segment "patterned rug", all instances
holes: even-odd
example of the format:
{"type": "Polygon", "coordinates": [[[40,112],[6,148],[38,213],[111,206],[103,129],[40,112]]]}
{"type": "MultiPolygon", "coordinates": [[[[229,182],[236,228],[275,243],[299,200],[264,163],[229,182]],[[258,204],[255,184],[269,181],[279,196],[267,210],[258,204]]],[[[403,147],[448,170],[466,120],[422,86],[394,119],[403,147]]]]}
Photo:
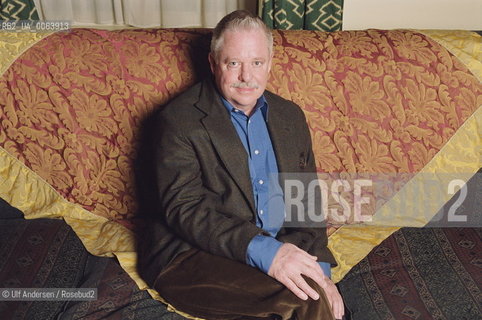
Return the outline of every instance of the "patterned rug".
{"type": "Polygon", "coordinates": [[[403,228],[396,232],[377,247],[364,259],[354,267],[339,285],[348,307],[351,311],[353,319],[398,319],[422,319],[473,320],[482,318],[481,272],[482,267],[481,242],[482,228],[435,228],[429,229],[403,228]]]}
{"type": "Polygon", "coordinates": [[[22,212],[12,207],[0,197],[0,288],[97,288],[97,300],[86,301],[0,301],[0,319],[26,319],[30,320],[61,319],[107,319],[119,320],[123,319],[142,320],[148,319],[181,320],[186,318],[166,310],[166,306],[150,297],[146,291],[140,290],[134,282],[113,258],[97,257],[89,254],[70,226],[60,219],[42,219],[24,220],[22,212]]]}
{"type": "Polygon", "coordinates": [[[349,272],[339,284],[340,289],[353,320],[401,319],[438,320],[475,320],[482,319],[482,228],[480,228],[482,220],[482,192],[482,169],[467,182],[467,195],[455,213],[459,216],[467,215],[467,222],[441,226],[440,221],[447,221],[449,209],[457,202],[460,196],[460,190],[442,208],[427,228],[403,228],[394,233],[374,249],[349,272]]]}

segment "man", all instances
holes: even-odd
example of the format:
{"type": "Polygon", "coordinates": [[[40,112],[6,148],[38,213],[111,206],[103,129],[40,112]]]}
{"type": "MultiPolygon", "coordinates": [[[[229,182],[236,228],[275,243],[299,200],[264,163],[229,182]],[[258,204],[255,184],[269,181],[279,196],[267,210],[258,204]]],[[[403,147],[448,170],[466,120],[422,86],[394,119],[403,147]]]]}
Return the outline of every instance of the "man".
{"type": "Polygon", "coordinates": [[[152,244],[141,253],[140,271],[148,283],[160,293],[163,298],[177,309],[192,315],[208,319],[337,319],[343,316],[343,302],[334,284],[329,278],[330,264],[336,264],[328,248],[325,228],[283,228],[284,213],[281,187],[278,180],[269,177],[280,172],[314,173],[316,169],[308,130],[303,113],[297,106],[265,90],[272,62],[272,35],[260,19],[245,11],[235,11],[222,19],[214,30],[209,61],[215,79],[201,82],[171,102],[160,112],[157,151],[157,171],[162,213],[157,222],[151,225],[152,244]]]}

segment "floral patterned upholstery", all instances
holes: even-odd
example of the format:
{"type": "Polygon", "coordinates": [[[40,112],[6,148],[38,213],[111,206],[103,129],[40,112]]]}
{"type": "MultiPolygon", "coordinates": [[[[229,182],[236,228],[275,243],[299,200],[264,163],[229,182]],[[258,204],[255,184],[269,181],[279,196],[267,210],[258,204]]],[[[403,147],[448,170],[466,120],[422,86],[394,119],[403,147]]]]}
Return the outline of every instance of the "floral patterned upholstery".
{"type": "MultiPolygon", "coordinates": [[[[137,211],[133,165],[137,152],[141,122],[155,110],[209,73],[207,62],[210,31],[201,29],[147,29],[111,31],[88,29],[75,29],[70,32],[60,32],[38,39],[6,69],[0,79],[0,176],[5,178],[0,195],[21,207],[26,214],[52,211],[55,206],[48,201],[46,194],[58,196],[69,211],[75,213],[70,223],[92,253],[105,255],[115,253],[123,265],[135,277],[135,258],[130,230],[137,211]],[[18,172],[34,178],[43,188],[24,183],[28,178],[18,178],[18,172]],[[94,231],[90,228],[98,224],[94,217],[101,217],[104,224],[94,231]],[[21,192],[13,193],[9,183],[21,185],[21,192]],[[25,194],[33,195],[23,202],[18,199],[25,194]],[[12,169],[13,162],[19,172],[12,169]]],[[[279,31],[274,31],[274,59],[268,89],[299,104],[307,116],[319,172],[418,173],[435,162],[439,168],[449,163],[460,170],[475,173],[481,165],[475,148],[480,148],[480,136],[455,135],[470,120],[466,132],[471,133],[478,124],[476,115],[482,103],[482,85],[466,64],[427,33],[403,30],[384,31],[376,30],[327,33],[315,31],[279,31]],[[450,146],[450,157],[438,161],[437,156],[450,146]],[[469,157],[477,159],[467,164],[469,157]]],[[[333,275],[338,280],[374,246],[388,235],[373,233],[375,240],[362,250],[358,245],[346,246],[347,231],[342,229],[330,228],[330,243],[343,270],[333,275]]],[[[14,51],[7,40],[4,51],[14,51]]]]}
{"type": "MultiPolygon", "coordinates": [[[[54,34],[35,45],[13,64],[0,81],[2,113],[0,144],[37,173],[69,201],[80,204],[90,212],[115,220],[130,219],[136,211],[133,189],[132,162],[135,154],[137,127],[143,117],[197,81],[189,47],[200,42],[200,58],[205,56],[209,39],[205,31],[183,30],[154,30],[106,32],[80,29],[69,33],[54,34]]],[[[314,150],[320,172],[417,172],[434,156],[467,118],[476,110],[482,98],[481,84],[462,63],[441,46],[422,34],[409,31],[370,31],[328,33],[299,31],[275,32],[275,56],[269,89],[299,104],[306,113],[312,131],[314,150]]]]}

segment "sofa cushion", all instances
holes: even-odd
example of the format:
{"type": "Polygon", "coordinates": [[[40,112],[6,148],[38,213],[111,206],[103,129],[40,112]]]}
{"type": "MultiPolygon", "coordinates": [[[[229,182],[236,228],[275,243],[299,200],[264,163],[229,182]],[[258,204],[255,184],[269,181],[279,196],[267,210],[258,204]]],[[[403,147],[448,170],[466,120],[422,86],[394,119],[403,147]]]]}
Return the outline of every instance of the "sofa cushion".
{"type": "MultiPolygon", "coordinates": [[[[141,123],[155,110],[209,72],[206,60],[210,30],[169,29],[111,30],[75,29],[71,32],[50,34],[21,54],[0,79],[0,174],[4,181],[0,186],[0,194],[10,199],[30,217],[65,217],[92,253],[117,255],[138,284],[142,282],[135,271],[135,257],[132,231],[139,205],[133,167],[138,155],[141,123]],[[120,228],[121,224],[131,229],[120,228]]],[[[479,161],[476,111],[480,113],[481,83],[457,57],[424,33],[404,30],[377,30],[333,32],[274,31],[275,55],[269,89],[299,104],[307,116],[313,139],[319,172],[392,171],[396,173],[449,170],[472,173],[479,161]]],[[[340,272],[334,269],[334,277],[338,280],[372,248],[394,230],[354,231],[332,228],[329,244],[339,263],[340,272]]],[[[19,34],[11,34],[0,45],[2,52],[17,56],[26,48],[18,45],[19,34]]],[[[147,196],[156,195],[155,188],[148,188],[147,196]]],[[[470,42],[477,48],[480,37],[470,42]]],[[[468,38],[467,33],[462,33],[462,40],[468,38]]],[[[151,169],[149,178],[152,183],[153,175],[151,169]]],[[[146,155],[152,159],[152,151],[146,155]]]]}

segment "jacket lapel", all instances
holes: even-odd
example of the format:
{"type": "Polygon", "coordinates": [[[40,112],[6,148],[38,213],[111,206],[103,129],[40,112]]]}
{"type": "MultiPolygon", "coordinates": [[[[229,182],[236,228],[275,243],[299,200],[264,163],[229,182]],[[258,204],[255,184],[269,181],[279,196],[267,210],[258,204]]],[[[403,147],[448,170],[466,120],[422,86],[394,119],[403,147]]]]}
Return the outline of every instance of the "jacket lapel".
{"type": "Polygon", "coordinates": [[[255,207],[246,151],[232,123],[228,113],[222,103],[218,94],[211,81],[203,81],[199,102],[196,103],[196,107],[203,111],[207,115],[201,121],[206,130],[219,157],[229,173],[246,198],[253,212],[255,212],[255,207]]]}
{"type": "Polygon", "coordinates": [[[283,114],[283,108],[275,103],[270,99],[269,95],[265,95],[269,106],[268,117],[268,128],[271,140],[277,161],[277,164],[279,172],[289,172],[294,170],[290,166],[290,164],[295,163],[292,158],[298,156],[293,149],[293,143],[297,143],[291,141],[294,137],[291,131],[291,126],[288,119],[283,114]]]}

